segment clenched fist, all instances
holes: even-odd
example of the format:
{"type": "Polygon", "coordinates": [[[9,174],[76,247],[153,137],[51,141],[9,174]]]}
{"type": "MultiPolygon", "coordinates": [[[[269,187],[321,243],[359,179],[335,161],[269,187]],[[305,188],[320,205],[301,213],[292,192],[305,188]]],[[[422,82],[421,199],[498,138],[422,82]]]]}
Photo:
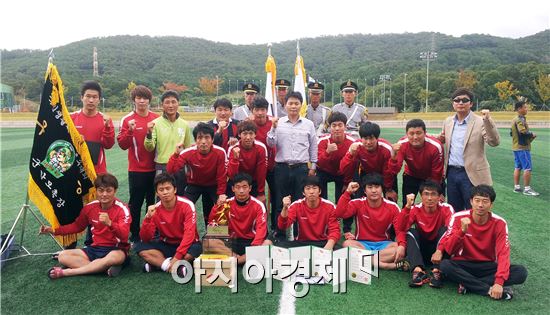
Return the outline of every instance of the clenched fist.
{"type": "Polygon", "coordinates": [[[466,233],[467,230],[469,225],[471,222],[470,218],[469,218],[466,217],[461,219],[461,228],[463,233],[466,233]]]}
{"type": "Polygon", "coordinates": [[[153,129],[155,125],[155,122],[151,121],[147,123],[148,133],[152,133],[153,129]]]}
{"type": "Polygon", "coordinates": [[[135,119],[132,119],[128,121],[128,130],[131,131],[135,130],[136,124],[135,119]]]}
{"type": "Polygon", "coordinates": [[[363,145],[361,142],[355,142],[351,144],[349,148],[349,153],[353,156],[355,156],[359,147],[363,145]]]}
{"type": "Polygon", "coordinates": [[[351,182],[348,184],[348,188],[345,190],[349,193],[352,194],[357,191],[360,187],[359,183],[355,182],[351,182]]]}

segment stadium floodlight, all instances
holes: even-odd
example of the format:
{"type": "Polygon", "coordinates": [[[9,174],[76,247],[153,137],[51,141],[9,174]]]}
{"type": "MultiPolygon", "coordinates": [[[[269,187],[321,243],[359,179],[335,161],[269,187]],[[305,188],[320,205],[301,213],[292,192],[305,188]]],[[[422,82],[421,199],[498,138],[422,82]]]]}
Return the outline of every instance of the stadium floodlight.
{"type": "Polygon", "coordinates": [[[427,51],[425,52],[421,52],[420,55],[420,59],[428,61],[427,62],[427,66],[426,85],[426,93],[425,108],[425,112],[428,112],[428,108],[429,88],[429,68],[430,60],[435,60],[437,57],[437,52],[431,51],[427,51]]]}

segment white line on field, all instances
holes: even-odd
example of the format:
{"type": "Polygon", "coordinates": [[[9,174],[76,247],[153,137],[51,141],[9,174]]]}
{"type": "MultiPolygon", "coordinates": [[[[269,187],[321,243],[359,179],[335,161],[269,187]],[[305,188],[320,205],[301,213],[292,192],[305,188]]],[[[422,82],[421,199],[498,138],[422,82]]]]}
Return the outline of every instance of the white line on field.
{"type": "Polygon", "coordinates": [[[278,314],[290,315],[294,315],[295,313],[295,298],[291,293],[293,283],[290,281],[283,281],[283,287],[282,292],[280,297],[278,314]]]}

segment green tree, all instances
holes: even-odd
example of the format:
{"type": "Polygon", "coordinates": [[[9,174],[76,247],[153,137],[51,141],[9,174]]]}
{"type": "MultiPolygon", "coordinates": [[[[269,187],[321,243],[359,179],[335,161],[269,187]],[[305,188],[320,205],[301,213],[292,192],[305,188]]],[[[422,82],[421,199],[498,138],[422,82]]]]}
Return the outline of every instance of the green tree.
{"type": "Polygon", "coordinates": [[[535,89],[537,93],[542,101],[544,105],[546,105],[548,100],[550,100],[550,74],[547,74],[541,73],[536,81],[534,81],[535,89]]]}

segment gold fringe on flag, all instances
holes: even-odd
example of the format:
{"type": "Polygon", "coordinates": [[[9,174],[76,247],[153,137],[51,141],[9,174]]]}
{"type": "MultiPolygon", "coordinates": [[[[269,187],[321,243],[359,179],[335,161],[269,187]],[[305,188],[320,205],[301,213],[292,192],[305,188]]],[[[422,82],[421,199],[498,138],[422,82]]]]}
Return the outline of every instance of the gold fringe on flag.
{"type": "MultiPolygon", "coordinates": [[[[61,78],[55,65],[50,62],[46,71],[45,80],[51,80],[53,86],[49,104],[54,105],[60,103],[64,122],[66,123],[71,139],[76,151],[81,157],[86,175],[92,182],[96,179],[96,174],[92,160],[86,143],[74,125],[65,103],[63,86],[61,78]]],[[[30,199],[38,208],[44,217],[51,225],[54,230],[58,228],[60,224],[49,200],[34,181],[29,172],[28,194],[30,199]]],[[[65,247],[76,241],[84,232],[61,236],[55,236],[65,247]]],[[[83,197],[83,203],[86,204],[94,200],[96,196],[96,192],[94,186],[83,197]]]]}

